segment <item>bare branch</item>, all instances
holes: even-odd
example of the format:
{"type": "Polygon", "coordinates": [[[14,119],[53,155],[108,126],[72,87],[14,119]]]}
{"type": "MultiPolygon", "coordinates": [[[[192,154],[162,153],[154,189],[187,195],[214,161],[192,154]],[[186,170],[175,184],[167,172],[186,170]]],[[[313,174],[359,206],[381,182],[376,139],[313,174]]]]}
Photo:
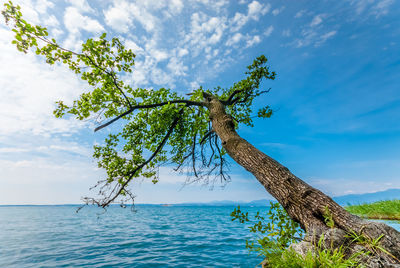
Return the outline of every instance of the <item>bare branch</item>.
{"type": "Polygon", "coordinates": [[[209,161],[207,165],[207,167],[209,167],[212,161],[213,157],[215,153],[212,142],[211,137],[211,135],[209,141],[211,152],[212,150],[212,153],[209,159],[209,161]]]}
{"type": "Polygon", "coordinates": [[[202,144],[206,141],[209,136],[214,133],[214,130],[209,130],[205,135],[200,141],[199,143],[202,144]]]}
{"type": "Polygon", "coordinates": [[[175,170],[173,171],[178,171],[182,166],[185,162],[187,158],[191,156],[191,151],[190,153],[183,157],[182,161],[180,162],[176,168],[172,168],[175,170]]]}
{"type": "Polygon", "coordinates": [[[195,177],[199,177],[198,176],[196,169],[196,158],[195,154],[196,144],[196,135],[197,137],[196,132],[193,139],[192,152],[192,165],[195,177]]]}
{"type": "Polygon", "coordinates": [[[219,175],[221,176],[221,182],[223,178],[224,181],[227,181],[227,177],[226,179],[223,168],[224,164],[224,159],[221,153],[221,150],[218,143],[218,138],[219,137],[215,136],[215,140],[214,140],[216,148],[217,148],[218,152],[218,154],[220,161],[219,165],[220,169],[219,175]]]}

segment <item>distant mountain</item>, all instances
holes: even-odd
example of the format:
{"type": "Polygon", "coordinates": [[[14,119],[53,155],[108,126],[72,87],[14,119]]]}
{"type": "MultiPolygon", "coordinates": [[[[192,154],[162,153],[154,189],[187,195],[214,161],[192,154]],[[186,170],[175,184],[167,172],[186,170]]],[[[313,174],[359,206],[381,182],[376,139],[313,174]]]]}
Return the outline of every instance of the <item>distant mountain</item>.
{"type": "Polygon", "coordinates": [[[369,203],[384,200],[400,199],[400,189],[389,189],[387,190],[378,192],[361,194],[352,194],[334,197],[333,198],[337,203],[343,206],[344,205],[352,205],[356,204],[369,203]]]}
{"type": "MultiPolygon", "coordinates": [[[[369,203],[383,200],[400,199],[400,189],[389,189],[387,190],[378,192],[361,194],[352,194],[340,196],[333,197],[333,199],[339,204],[343,206],[348,205],[365,203],[369,203]]],[[[215,201],[204,203],[191,203],[171,204],[174,206],[239,206],[237,205],[244,206],[269,206],[271,200],[263,199],[258,200],[254,200],[249,202],[241,201],[231,201],[229,200],[215,201]]]]}
{"type": "Polygon", "coordinates": [[[204,203],[188,203],[172,204],[172,206],[239,206],[237,205],[244,206],[268,206],[271,200],[263,199],[259,200],[254,200],[249,202],[241,201],[231,201],[229,200],[215,201],[204,203]]]}

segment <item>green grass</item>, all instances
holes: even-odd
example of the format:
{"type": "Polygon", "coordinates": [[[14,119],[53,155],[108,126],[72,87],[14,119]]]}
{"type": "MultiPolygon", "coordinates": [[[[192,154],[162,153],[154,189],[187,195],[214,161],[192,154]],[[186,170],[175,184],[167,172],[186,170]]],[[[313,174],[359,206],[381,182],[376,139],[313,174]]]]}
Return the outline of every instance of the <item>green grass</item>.
{"type": "Polygon", "coordinates": [[[371,219],[394,220],[400,220],[400,200],[389,200],[387,201],[380,201],[368,204],[353,205],[344,207],[346,210],[353,214],[371,219]]]}

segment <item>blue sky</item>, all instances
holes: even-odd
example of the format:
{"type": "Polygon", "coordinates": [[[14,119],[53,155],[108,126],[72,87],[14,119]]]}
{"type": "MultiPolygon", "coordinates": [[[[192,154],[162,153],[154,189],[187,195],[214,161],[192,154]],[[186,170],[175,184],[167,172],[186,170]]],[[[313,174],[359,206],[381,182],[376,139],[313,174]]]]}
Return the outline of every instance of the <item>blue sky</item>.
{"type": "MultiPolygon", "coordinates": [[[[66,47],[77,50],[84,39],[107,32],[109,37],[117,36],[137,54],[133,75],[124,77],[132,86],[150,88],[169,87],[186,94],[200,85],[204,87],[227,86],[242,78],[246,66],[257,56],[264,54],[268,57],[271,68],[277,72],[277,80],[262,84],[266,88],[272,88],[269,94],[260,97],[254,107],[269,104],[277,111],[271,119],[255,121],[255,128],[241,128],[239,133],[263,151],[278,160],[305,181],[331,195],[371,192],[400,187],[400,22],[400,2],[392,0],[305,1],[242,1],[208,0],[132,1],[28,0],[16,1],[29,21],[49,28],[49,32],[66,47]]],[[[0,31],[0,204],[48,204],[79,203],[82,196],[93,195],[88,189],[105,175],[91,158],[93,144],[102,142],[103,136],[119,126],[112,126],[100,133],[93,134],[94,121],[78,122],[72,119],[56,119],[52,117],[54,102],[61,99],[70,103],[80,92],[91,89],[62,66],[48,66],[33,53],[21,54],[11,45],[12,33],[1,21],[0,31]]],[[[213,191],[201,184],[182,187],[185,177],[175,174],[167,167],[161,168],[161,179],[158,186],[141,179],[131,185],[139,203],[168,203],[217,200],[252,200],[270,197],[255,179],[233,162],[231,168],[232,181],[223,190],[217,184],[213,191]]]]}

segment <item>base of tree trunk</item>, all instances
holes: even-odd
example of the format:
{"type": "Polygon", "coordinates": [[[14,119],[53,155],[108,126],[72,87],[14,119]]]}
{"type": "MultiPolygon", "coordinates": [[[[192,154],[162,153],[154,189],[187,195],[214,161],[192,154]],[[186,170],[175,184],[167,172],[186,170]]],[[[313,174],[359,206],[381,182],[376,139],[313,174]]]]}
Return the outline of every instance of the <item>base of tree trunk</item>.
{"type": "Polygon", "coordinates": [[[400,236],[398,232],[391,227],[379,222],[371,222],[365,221],[360,234],[352,233],[336,228],[332,228],[320,234],[315,233],[311,235],[307,235],[303,241],[291,245],[290,248],[302,256],[304,256],[310,252],[314,255],[320,250],[326,249],[331,250],[338,249],[342,247],[345,257],[348,258],[354,254],[364,252],[369,254],[361,254],[357,257],[358,261],[366,267],[377,268],[400,268],[400,260],[399,256],[400,252],[400,236]]]}

